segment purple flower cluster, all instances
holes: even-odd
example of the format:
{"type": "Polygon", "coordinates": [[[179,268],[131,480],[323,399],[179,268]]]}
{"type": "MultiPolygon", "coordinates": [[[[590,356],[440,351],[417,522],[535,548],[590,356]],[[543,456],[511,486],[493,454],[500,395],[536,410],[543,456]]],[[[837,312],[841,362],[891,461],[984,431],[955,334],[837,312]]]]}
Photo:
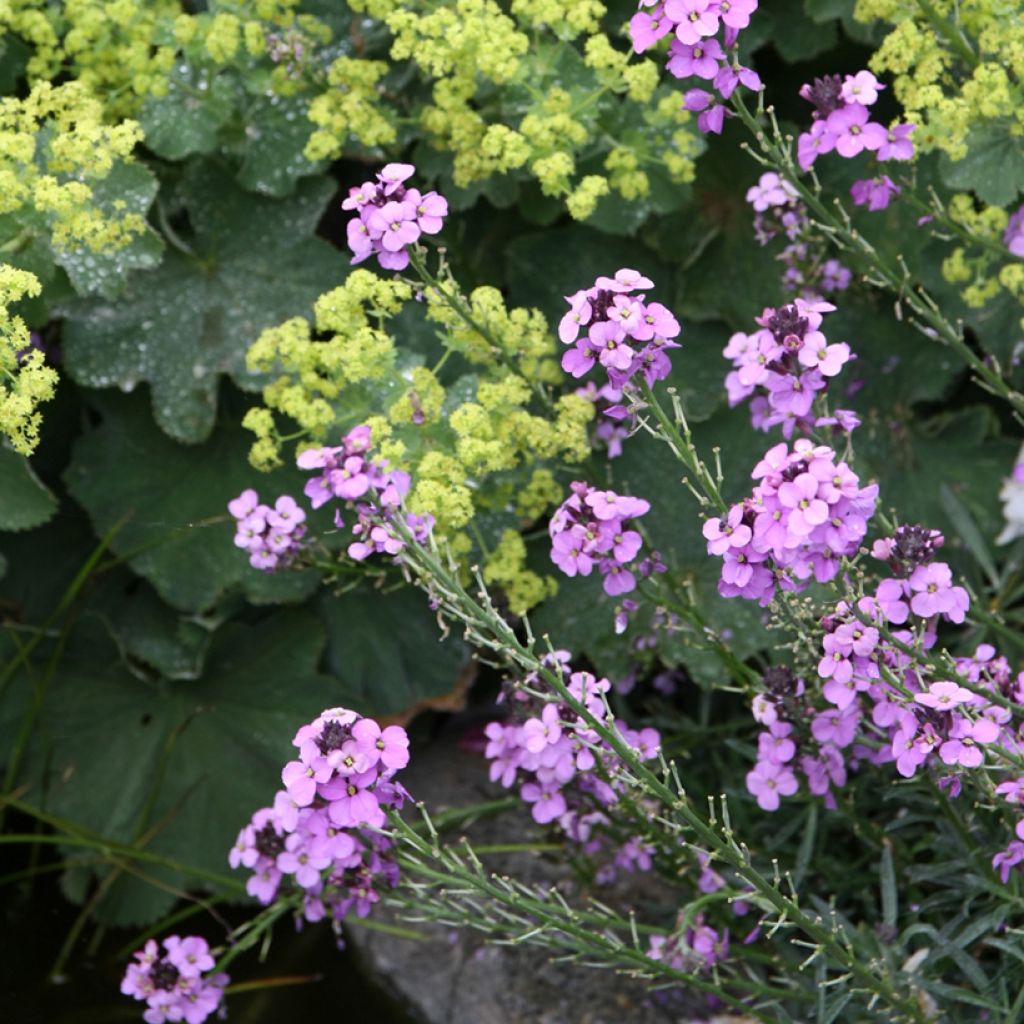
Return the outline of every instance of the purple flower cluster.
{"type": "Polygon", "coordinates": [[[810,219],[792,184],[774,172],[764,172],[758,183],[747,190],[746,198],[755,211],[754,228],[756,238],[761,245],[766,245],[779,235],[784,235],[788,241],[778,258],[785,268],[782,279],[783,287],[809,301],[818,301],[825,295],[845,290],[852,280],[852,273],[835,258],[826,258],[827,250],[821,239],[815,236],[810,219]]]}
{"type": "Polygon", "coordinates": [[[306,531],[304,510],[289,495],[279,497],[272,508],[260,503],[258,493],[252,489],[247,489],[228,504],[228,510],[236,521],[235,545],[247,551],[251,565],[259,570],[270,571],[290,565],[303,547],[302,541],[306,531]]]}
{"type": "Polygon", "coordinates": [[[953,584],[949,564],[932,560],[936,551],[944,544],[941,532],[914,525],[899,527],[892,537],[876,541],[872,548],[872,556],[888,563],[896,576],[880,582],[875,592],[875,604],[890,624],[904,625],[912,614],[923,619],[931,619],[940,614],[957,625],[963,622],[969,606],[969,598],[965,588],[953,584]]]}
{"type": "Polygon", "coordinates": [[[248,893],[266,906],[284,892],[301,894],[303,919],[314,923],[330,913],[336,927],[352,911],[364,918],[379,899],[379,888],[396,886],[399,874],[390,839],[378,832],[386,823],[385,808],[401,808],[409,795],[393,778],[409,761],[408,736],[398,725],[381,729],[377,722],[344,708],[333,708],[298,730],[293,741],[299,757],[285,765],[281,775],[285,787],[276,794],[272,806],[258,810],[240,833],[228,857],[232,868],[245,867],[253,872],[246,885],[248,893]]]}
{"type": "Polygon", "coordinates": [[[1024,260],[1024,206],[1020,206],[1010,217],[1003,235],[1003,240],[1010,253],[1024,260]]]}
{"type": "MultiPolygon", "coordinates": [[[[357,539],[348,546],[348,556],[361,561],[375,553],[399,555],[405,543],[391,526],[392,517],[398,512],[410,486],[410,476],[403,471],[389,469],[387,460],[370,458],[372,443],[370,427],[360,424],[342,438],[340,446],[307,449],[298,456],[297,464],[300,469],[321,471],[306,483],[304,492],[315,510],[333,498],[345,502],[346,507],[355,510],[358,519],[351,532],[357,539]]],[[[425,541],[434,525],[432,517],[406,513],[404,519],[418,541],[425,541]]],[[[335,525],[341,528],[345,524],[339,510],[335,512],[335,525]]]]}
{"type": "MultiPolygon", "coordinates": [[[[810,131],[800,134],[797,144],[797,154],[800,167],[805,170],[810,169],[818,157],[834,151],[844,158],[852,158],[865,151],[873,152],[879,161],[907,161],[913,159],[914,149],[910,137],[916,126],[910,123],[898,123],[887,129],[884,125],[871,121],[868,108],[876,102],[879,90],[885,89],[868,70],[842,78],[838,75],[825,76],[801,87],[800,95],[814,106],[810,131]]],[[[856,205],[867,205],[871,211],[884,209],[899,189],[887,175],[881,174],[874,178],[858,181],[850,189],[856,205]]]]}
{"type": "Polygon", "coordinates": [[[641,10],[630,20],[630,35],[636,52],[643,52],[669,33],[673,34],[668,53],[667,71],[678,79],[696,78],[710,85],[718,96],[701,88],[690,89],[685,96],[685,108],[698,113],[698,127],[705,132],[720,133],[727,113],[723,102],[728,100],[739,84],[758,92],[763,88],[756,72],[739,64],[737,41],[741,31],[749,25],[751,16],[757,9],[759,0],[640,0],[641,10]]]}
{"type": "Polygon", "coordinates": [[[404,182],[415,173],[415,166],[408,164],[390,163],[378,172],[376,181],[365,182],[357,188],[352,188],[342,204],[342,209],[355,211],[356,215],[347,225],[348,244],[353,254],[352,264],[358,264],[375,253],[382,268],[403,271],[409,264],[408,248],[416,243],[422,234],[437,235],[449,210],[447,200],[434,191],[422,195],[417,189],[405,186],[404,182]]]}
{"type": "MultiPolygon", "coordinates": [[[[944,539],[938,531],[911,525],[874,544],[872,554],[888,563],[896,577],[880,581],[873,596],[864,596],[854,605],[843,602],[821,620],[822,649],[817,671],[820,687],[811,691],[786,668],[772,668],[764,677],[765,692],[754,699],[753,717],[767,728],[759,735],[757,763],[747,777],[747,788],[765,811],[778,809],[780,798],[797,793],[802,775],[809,791],[834,806],[830,788],[841,786],[860,762],[892,766],[905,779],[932,769],[939,785],[955,798],[961,792],[963,772],[985,766],[986,773],[1011,767],[1024,751],[1024,723],[1004,702],[1021,703],[1024,696],[1024,673],[1014,674],[1008,662],[988,644],[979,645],[972,657],[956,658],[954,678],[933,678],[912,651],[917,643],[924,652],[935,645],[938,618],[962,623],[967,605],[967,592],[953,584],[948,565],[933,560],[944,539]],[[905,628],[912,616],[922,621],[919,629],[905,628]]],[[[1006,880],[1009,870],[1024,859],[1024,826],[1018,826],[1016,839],[992,861],[1006,880]]],[[[1010,804],[1020,804],[1024,793],[1024,779],[1012,778],[997,784],[994,792],[1010,804]]]]}
{"type": "Polygon", "coordinates": [[[563,344],[574,346],[562,357],[562,368],[576,378],[582,377],[598,363],[606,370],[612,387],[621,390],[639,373],[649,385],[668,376],[672,366],[666,351],[680,346],[672,340],[680,334],[680,325],[670,311],[660,303],[647,303],[643,294],[635,295],[636,290],[653,287],[653,282],[634,270],[624,268],[617,271],[614,278],[599,277],[593,286],[566,297],[571,309],[561,318],[558,334],[563,344]]]}
{"type": "Polygon", "coordinates": [[[867,522],[874,513],[878,492],[877,484],[861,485],[856,473],[827,446],[816,446],[806,439],[796,440],[792,453],[784,442],[769,450],[751,474],[758,482],[750,497],[732,507],[726,517],[709,519],[702,527],[709,553],[724,559],[718,590],[723,597],[743,597],[767,606],[778,587],[796,591],[803,589],[812,577],[821,583],[832,579],[840,571],[840,558],[855,553],[867,531],[867,522]]]}
{"type": "Polygon", "coordinates": [[[642,578],[666,569],[656,551],[639,560],[643,539],[639,532],[630,528],[630,521],[646,514],[651,507],[646,500],[630,496],[621,496],[610,490],[598,490],[581,481],[571,483],[572,493],[552,515],[548,529],[552,540],[551,560],[568,576],[589,576],[595,565],[603,578],[603,588],[610,597],[628,593],[636,589],[638,576],[642,578]]]}
{"type": "Polygon", "coordinates": [[[860,424],[855,413],[838,409],[834,415],[811,415],[815,399],[825,391],[829,383],[853,357],[846,342],[830,343],[820,329],[824,314],[836,308],[830,303],[796,298],[793,303],[777,308],[766,308],[757,320],[760,329],[751,334],[734,333],[722,354],[732,360],[734,369],[724,379],[731,407],[752,396],[751,413],[754,426],[766,431],[781,424],[784,436],[790,438],[796,430],[806,433],[816,427],[837,426],[847,432],[860,424]]]}
{"type": "MultiPolygon", "coordinates": [[[[639,835],[616,840],[610,811],[619,800],[624,785],[615,780],[616,755],[603,739],[564,703],[542,701],[514,689],[510,703],[513,719],[488,723],[486,731],[490,778],[508,789],[518,783],[521,798],[531,805],[532,817],[540,824],[555,823],[570,841],[580,846],[583,853],[604,861],[597,875],[600,882],[610,881],[617,871],[649,870],[654,851],[639,835]]],[[[613,717],[604,697],[612,684],[587,672],[570,672],[567,652],[557,652],[544,658],[548,668],[567,677],[567,690],[603,724],[614,727],[644,761],[657,757],[661,735],[653,727],[635,731],[613,717]]],[[[543,685],[535,678],[527,677],[526,684],[543,685]]]]}
{"type": "Polygon", "coordinates": [[[197,936],[180,937],[173,934],[162,941],[163,951],[154,939],[148,940],[143,949],[134,954],[137,962],[129,964],[120,987],[121,992],[148,1004],[142,1018],[148,1024],[162,1024],[166,1022],[183,1021],[187,1024],[201,1024],[220,1006],[229,977],[224,973],[210,973],[216,966],[205,939],[197,936]]]}
{"type": "Polygon", "coordinates": [[[716,964],[728,957],[729,949],[729,932],[727,927],[717,931],[705,922],[704,914],[698,913],[687,926],[681,917],[679,928],[670,935],[650,935],[647,956],[651,959],[664,963],[676,970],[690,972],[709,970],[716,964]]]}

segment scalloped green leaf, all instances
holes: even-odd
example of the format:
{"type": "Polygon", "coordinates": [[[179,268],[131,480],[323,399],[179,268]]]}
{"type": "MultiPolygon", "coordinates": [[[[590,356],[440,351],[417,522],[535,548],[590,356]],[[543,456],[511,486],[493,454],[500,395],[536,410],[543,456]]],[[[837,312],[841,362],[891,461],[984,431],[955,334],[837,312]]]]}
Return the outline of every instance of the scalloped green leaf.
{"type": "Polygon", "coordinates": [[[246,459],[251,436],[239,426],[225,423],[201,447],[187,447],[176,443],[158,430],[149,416],[143,396],[93,396],[102,416],[101,424],[77,440],[64,479],[73,497],[86,509],[98,534],[103,534],[124,516],[129,518],[112,543],[116,554],[126,557],[133,570],[150,582],[165,601],[184,612],[210,609],[229,588],[240,587],[247,598],[259,604],[304,600],[317,586],[315,572],[265,574],[249,567],[245,555],[232,545],[233,524],[225,504],[247,487],[255,487],[267,499],[283,493],[301,493],[303,480],[297,470],[280,470],[265,476],[254,471],[246,459]]]}
{"type": "Polygon", "coordinates": [[[972,128],[967,137],[967,155],[955,163],[945,156],[941,162],[941,173],[945,184],[954,189],[972,191],[984,202],[998,206],[1005,206],[1013,202],[1024,188],[1024,144],[1020,137],[1011,133],[1009,121],[985,124],[972,128]]]}
{"type": "Polygon", "coordinates": [[[139,115],[139,122],[145,134],[144,144],[161,158],[177,161],[194,154],[208,154],[217,148],[220,130],[233,115],[235,100],[234,89],[225,77],[214,75],[212,79],[208,71],[185,66],[174,69],[167,79],[167,92],[164,96],[148,98],[139,115]]]}
{"type": "MultiPolygon", "coordinates": [[[[119,666],[106,645],[80,638],[72,643],[46,698],[46,729],[35,733],[33,749],[20,781],[29,784],[24,800],[44,804],[49,812],[118,842],[133,843],[148,835],[144,849],[195,869],[230,876],[226,857],[236,835],[253,811],[270,803],[280,784],[280,769],[292,753],[291,740],[297,728],[340,700],[338,684],[315,669],[324,641],[323,627],[305,612],[289,610],[252,626],[229,624],[215,634],[202,678],[187,682],[143,682],[119,666]]],[[[167,910],[177,897],[127,876],[117,879],[96,908],[97,920],[112,925],[143,925],[167,910]]],[[[140,862],[139,869],[168,886],[198,888],[204,884],[200,877],[140,862]]]]}
{"type": "Polygon", "coordinates": [[[425,595],[409,587],[386,593],[364,587],[340,595],[322,594],[317,604],[328,631],[325,666],[342,684],[345,704],[367,714],[403,717],[417,707],[447,697],[465,685],[465,674],[469,660],[469,648],[454,635],[442,641],[436,615],[430,611],[425,595]]]}
{"type": "Polygon", "coordinates": [[[241,167],[236,180],[246,189],[280,198],[292,193],[300,179],[323,171],[327,161],[310,162],[303,153],[313,127],[306,114],[309,103],[308,97],[286,97],[271,95],[257,101],[248,112],[241,167]]]}
{"type": "MultiPolygon", "coordinates": [[[[84,245],[68,249],[55,249],[54,259],[66,272],[76,292],[82,295],[98,294],[110,299],[122,291],[131,272],[150,269],[159,265],[164,249],[163,241],[153,229],[147,226],[143,232],[133,237],[128,244],[116,249],[94,252],[84,245]]],[[[119,161],[107,176],[94,184],[93,195],[96,204],[106,215],[114,217],[134,212],[145,218],[160,186],[155,175],[141,163],[119,161]]]]}
{"type": "Polygon", "coordinates": [[[0,446],[0,531],[19,531],[34,528],[48,521],[57,512],[58,500],[47,486],[35,475],[27,458],[4,446],[0,446]]]}
{"type": "Polygon", "coordinates": [[[93,388],[114,387],[130,390],[142,381],[151,384],[154,415],[162,430],[179,441],[196,444],[209,436],[216,416],[218,382],[222,374],[229,374],[242,388],[257,389],[261,380],[245,368],[245,352],[262,330],[295,315],[309,314],[316,298],[336,284],[345,272],[345,262],[331,246],[312,235],[335,184],[328,178],[308,179],[287,200],[262,199],[240,189],[223,170],[208,163],[191,166],[181,187],[194,233],[178,241],[193,253],[171,250],[157,270],[133,275],[118,301],[81,300],[67,304],[63,336],[67,370],[76,381],[93,388]]]}

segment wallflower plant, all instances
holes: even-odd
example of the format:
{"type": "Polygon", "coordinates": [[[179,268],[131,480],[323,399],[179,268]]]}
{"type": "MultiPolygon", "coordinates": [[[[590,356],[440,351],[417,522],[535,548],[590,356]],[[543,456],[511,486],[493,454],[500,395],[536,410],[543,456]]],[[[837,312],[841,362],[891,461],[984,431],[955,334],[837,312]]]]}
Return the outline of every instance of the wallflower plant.
{"type": "Polygon", "coordinates": [[[637,977],[697,1015],[761,1021],[1010,1022],[1024,1017],[1019,911],[1024,852],[1024,612],[1019,424],[1024,420],[1024,163],[1019,120],[1024,29],[1019,9],[1003,0],[875,0],[782,8],[749,0],[643,0],[635,11],[590,0],[493,0],[209,3],[10,0],[0,6],[0,712],[3,842],[32,849],[4,884],[33,885],[52,869],[81,908],[50,969],[71,974],[88,924],[94,952],[121,926],[145,927],[118,955],[122,991],[150,1024],[243,1013],[244,992],[283,980],[239,981],[238,957],[282,940],[287,922],[360,944],[356,920],[391,931],[378,908],[637,977]],[[482,804],[440,811],[418,802],[419,710],[472,705],[482,804]],[[495,812],[515,815],[524,851],[550,859],[558,884],[533,884],[495,869],[496,848],[449,831],[495,812]],[[220,917],[223,899],[252,909],[238,926],[220,917]]]}

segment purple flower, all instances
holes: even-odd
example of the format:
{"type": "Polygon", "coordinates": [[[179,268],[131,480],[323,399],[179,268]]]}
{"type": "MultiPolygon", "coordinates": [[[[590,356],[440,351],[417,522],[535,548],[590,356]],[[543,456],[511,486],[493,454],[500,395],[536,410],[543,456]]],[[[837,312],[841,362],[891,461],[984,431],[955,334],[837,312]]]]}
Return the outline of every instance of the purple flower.
{"type": "Polygon", "coordinates": [[[945,681],[931,683],[927,691],[915,694],[914,699],[918,704],[941,711],[950,711],[959,704],[968,703],[973,699],[973,692],[953,682],[945,681]]]}
{"type": "Polygon", "coordinates": [[[901,161],[907,161],[912,159],[914,154],[914,147],[909,137],[916,130],[916,125],[910,123],[894,125],[888,129],[885,140],[877,152],[877,158],[882,161],[892,160],[901,161]]]}
{"type": "Polygon", "coordinates": [[[129,965],[121,984],[121,992],[147,1004],[144,1020],[151,1024],[161,1024],[165,1021],[184,1021],[188,1024],[200,1024],[219,1008],[229,979],[225,973],[208,974],[215,964],[205,940],[196,936],[182,938],[172,935],[163,940],[164,953],[160,954],[158,944],[152,939],[135,956],[137,962],[129,965]]]}
{"type": "Polygon", "coordinates": [[[797,792],[799,786],[796,776],[788,767],[770,762],[758,762],[746,777],[747,790],[757,799],[758,806],[764,811],[774,811],[778,809],[781,796],[791,796],[797,792]]]}
{"type": "Polygon", "coordinates": [[[718,0],[718,13],[724,23],[732,29],[740,30],[749,26],[750,18],[758,6],[758,0],[718,0]]]}
{"type": "Polygon", "coordinates": [[[1003,240],[1010,253],[1024,259],[1024,205],[1021,205],[1010,217],[1003,235],[1003,240]]]}
{"type": "Polygon", "coordinates": [[[718,5],[710,0],[665,0],[664,9],[667,16],[677,23],[675,31],[677,40],[685,44],[692,45],[707,37],[712,36],[717,32],[719,25],[718,5]]]}
{"type": "Polygon", "coordinates": [[[908,582],[912,595],[910,605],[914,614],[926,618],[942,613],[951,621],[958,624],[963,622],[969,605],[969,598],[963,587],[953,586],[951,570],[946,563],[936,563],[920,566],[910,575],[908,582]]]}
{"type": "Polygon", "coordinates": [[[521,787],[520,794],[525,802],[532,804],[532,815],[535,821],[540,824],[548,824],[566,813],[567,807],[565,799],[559,789],[551,785],[544,786],[533,783],[526,783],[521,787]]]}
{"type": "Polygon", "coordinates": [[[802,170],[809,170],[819,156],[824,155],[833,150],[836,144],[836,136],[829,130],[825,121],[820,120],[813,122],[809,132],[801,133],[797,142],[798,163],[802,170]]]}
{"type": "Polygon", "coordinates": [[[869,211],[876,212],[886,208],[893,197],[902,191],[887,175],[881,174],[874,178],[855,181],[851,187],[850,192],[856,206],[867,206],[869,211]]]}
{"type": "Polygon", "coordinates": [[[630,21],[630,36],[636,53],[640,53],[651,47],[673,29],[673,22],[664,16],[664,8],[659,3],[650,13],[642,11],[637,12],[630,21]]]}
{"type": "Polygon", "coordinates": [[[377,180],[349,190],[349,194],[342,204],[343,209],[354,211],[356,216],[349,221],[346,228],[349,247],[353,254],[353,263],[358,263],[375,254],[384,269],[401,270],[408,266],[410,258],[408,248],[417,242],[422,234],[435,234],[440,231],[448,211],[447,200],[433,191],[423,195],[415,188],[407,188],[404,183],[416,170],[411,164],[387,164],[377,176],[377,180]]]}
{"type": "Polygon", "coordinates": [[[840,90],[840,96],[848,104],[861,104],[866,107],[874,104],[877,99],[879,91],[885,88],[870,71],[863,70],[854,75],[847,75],[840,90]]]}
{"type": "Polygon", "coordinates": [[[855,156],[864,150],[878,150],[887,140],[887,130],[881,125],[868,120],[869,115],[866,107],[858,103],[852,103],[832,112],[825,121],[827,129],[835,138],[835,149],[842,157],[849,158],[855,156]]]}
{"type": "Polygon", "coordinates": [[[672,40],[669,50],[669,58],[666,68],[673,75],[678,78],[688,77],[693,75],[708,80],[714,79],[719,70],[720,62],[725,56],[717,40],[711,38],[702,40],[690,45],[682,43],[677,39],[672,40]]]}
{"type": "Polygon", "coordinates": [[[399,726],[388,726],[382,730],[376,721],[364,717],[352,726],[352,735],[362,753],[366,756],[371,768],[379,762],[392,771],[396,771],[406,767],[409,761],[409,740],[406,731],[399,726]]]}

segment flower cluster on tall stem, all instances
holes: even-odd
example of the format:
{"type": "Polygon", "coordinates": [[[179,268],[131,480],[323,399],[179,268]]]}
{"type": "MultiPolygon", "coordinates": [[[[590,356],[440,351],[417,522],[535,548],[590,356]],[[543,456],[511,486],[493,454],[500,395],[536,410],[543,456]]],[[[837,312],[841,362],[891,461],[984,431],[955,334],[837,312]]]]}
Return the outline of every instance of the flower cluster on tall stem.
{"type": "Polygon", "coordinates": [[[647,302],[644,294],[633,294],[639,290],[654,287],[653,282],[635,270],[622,268],[612,278],[600,276],[591,288],[580,290],[565,299],[571,306],[560,322],[558,333],[562,344],[574,346],[563,355],[562,368],[574,377],[582,377],[598,364],[604,369],[613,388],[622,389],[639,374],[649,385],[666,377],[672,369],[667,350],[680,347],[674,340],[680,333],[680,325],[671,312],[660,303],[647,302]]]}
{"type": "Polygon", "coordinates": [[[390,726],[383,729],[373,720],[341,707],[327,710],[297,731],[293,741],[299,756],[282,768],[283,789],[275,795],[272,805],[256,811],[240,833],[228,857],[232,867],[247,867],[252,873],[245,888],[264,906],[287,892],[301,897],[301,916],[312,923],[330,915],[337,930],[350,911],[364,918],[379,899],[379,889],[395,887],[399,874],[391,840],[379,831],[386,824],[385,809],[402,807],[408,795],[394,776],[409,763],[408,738],[402,727],[390,726]]]}
{"type": "MultiPolygon", "coordinates": [[[[401,506],[410,486],[409,473],[390,469],[387,460],[371,458],[372,438],[369,426],[359,425],[343,436],[339,446],[306,449],[296,458],[299,469],[319,471],[304,487],[313,508],[317,508],[334,498],[344,502],[344,509],[355,511],[357,519],[351,531],[356,538],[348,547],[348,555],[359,562],[376,553],[398,556],[405,544],[390,526],[390,518],[401,513],[401,506]]],[[[433,527],[433,517],[405,513],[404,520],[421,543],[433,527]]],[[[345,525],[340,508],[335,513],[335,525],[340,528],[345,525]]]]}
{"type": "Polygon", "coordinates": [[[777,308],[766,308],[757,321],[761,328],[751,334],[735,332],[722,353],[733,362],[734,369],[724,379],[731,407],[751,397],[751,415],[754,426],[766,431],[780,424],[787,439],[795,432],[808,433],[816,427],[835,426],[849,432],[860,423],[853,411],[837,410],[834,415],[811,414],[816,401],[825,391],[829,383],[854,356],[846,342],[830,342],[821,330],[823,315],[834,310],[836,306],[822,300],[812,301],[796,298],[793,303],[777,308]]]}
{"type": "Polygon", "coordinates": [[[143,1017],[146,1024],[183,1021],[187,1024],[200,1024],[219,1009],[229,979],[227,974],[215,971],[215,961],[203,937],[170,935],[159,944],[153,939],[148,940],[143,949],[134,954],[136,962],[129,964],[121,983],[121,992],[147,1004],[143,1017]]]}
{"type": "MultiPolygon", "coordinates": [[[[554,824],[583,853],[602,862],[597,877],[600,882],[610,881],[618,871],[649,870],[654,850],[639,835],[620,836],[614,809],[625,790],[615,771],[618,756],[593,728],[561,701],[532,697],[513,686],[510,700],[506,702],[512,719],[492,722],[485,728],[488,741],[485,753],[490,762],[490,778],[508,788],[519,783],[520,797],[531,806],[532,817],[540,824],[554,824]]],[[[570,694],[584,704],[597,719],[615,729],[642,760],[656,759],[660,745],[660,733],[650,727],[635,731],[612,715],[604,696],[612,688],[609,681],[586,672],[570,671],[568,652],[555,652],[543,660],[546,667],[563,675],[570,694]]],[[[523,684],[535,688],[542,684],[535,674],[526,676],[523,684]]]]}
{"type": "MultiPolygon", "coordinates": [[[[945,539],[939,531],[909,524],[873,544],[872,553],[896,575],[878,581],[872,594],[839,603],[820,620],[821,652],[816,666],[817,686],[811,687],[785,667],[772,668],[764,675],[764,691],[754,699],[753,715],[766,729],[759,735],[757,763],[747,776],[747,788],[764,810],[777,810],[781,798],[797,794],[802,779],[809,792],[833,806],[832,788],[844,785],[849,774],[863,764],[891,765],[903,779],[926,773],[953,800],[968,780],[992,802],[1019,818],[1024,788],[1024,724],[1019,711],[1024,695],[1024,673],[1014,673],[1006,659],[989,644],[979,645],[972,656],[936,660],[927,653],[935,646],[938,620],[962,623],[969,603],[965,589],[953,583],[948,564],[934,560],[945,539]]],[[[1024,862],[1024,824],[1017,822],[1014,839],[991,860],[1005,882],[1011,869],[1024,862]]]]}
{"type": "Polygon", "coordinates": [[[306,532],[306,513],[291,496],[285,495],[278,497],[273,507],[260,503],[258,493],[252,489],[246,489],[239,496],[228,503],[228,510],[236,521],[235,545],[248,552],[251,566],[268,572],[291,565],[304,547],[303,540],[306,532]]]}
{"type": "Polygon", "coordinates": [[[751,473],[758,482],[750,497],[733,506],[726,516],[707,520],[702,528],[709,553],[724,560],[718,590],[723,597],[743,597],[767,606],[778,587],[792,591],[802,590],[812,578],[826,583],[839,573],[842,557],[855,553],[866,534],[868,521],[875,512],[878,484],[861,485],[857,475],[831,448],[802,439],[795,441],[792,452],[784,442],[772,447],[751,473]]]}
{"type": "Polygon", "coordinates": [[[347,225],[348,244],[353,254],[352,264],[357,264],[374,254],[383,268],[391,270],[404,270],[410,263],[409,249],[424,234],[432,235],[440,232],[448,212],[448,201],[433,190],[425,194],[403,183],[417,171],[412,164],[390,163],[377,173],[376,179],[350,189],[348,197],[342,202],[342,209],[354,211],[356,215],[347,225]]]}
{"type": "Polygon", "coordinates": [[[640,498],[617,494],[613,491],[595,489],[580,480],[571,484],[572,493],[552,515],[548,529],[552,540],[551,560],[568,576],[589,575],[596,566],[603,579],[603,588],[611,597],[635,591],[638,577],[642,578],[665,569],[657,552],[641,558],[643,539],[639,532],[631,528],[631,521],[645,515],[650,509],[649,502],[640,498]]]}
{"type": "Polygon", "coordinates": [[[738,61],[738,41],[741,31],[749,26],[751,17],[758,7],[758,0],[640,0],[641,10],[630,20],[630,35],[636,52],[643,52],[671,33],[666,69],[677,79],[696,79],[714,89],[713,93],[701,88],[691,88],[685,95],[685,108],[698,113],[698,126],[702,132],[720,133],[726,116],[730,116],[724,104],[740,85],[755,91],[762,90],[762,83],[754,71],[738,61]]]}
{"type": "Polygon", "coordinates": [[[766,171],[760,177],[758,183],[747,190],[746,198],[755,211],[754,230],[758,242],[763,246],[782,234],[788,242],[777,258],[785,267],[781,283],[787,291],[797,293],[807,301],[817,301],[830,294],[845,290],[851,282],[853,273],[837,259],[826,255],[828,250],[822,238],[814,233],[812,221],[792,182],[773,171],[766,171]]]}
{"type": "MultiPolygon", "coordinates": [[[[797,158],[801,169],[810,170],[818,157],[834,151],[844,158],[855,157],[865,151],[874,153],[878,161],[910,161],[915,152],[910,137],[916,126],[910,123],[897,123],[888,128],[870,120],[869,108],[877,101],[879,91],[884,88],[868,70],[851,76],[827,75],[801,87],[800,95],[814,106],[811,129],[798,137],[797,158]]],[[[884,209],[901,189],[886,175],[880,172],[876,177],[857,181],[850,189],[856,205],[864,205],[873,211],[884,209]]]]}

